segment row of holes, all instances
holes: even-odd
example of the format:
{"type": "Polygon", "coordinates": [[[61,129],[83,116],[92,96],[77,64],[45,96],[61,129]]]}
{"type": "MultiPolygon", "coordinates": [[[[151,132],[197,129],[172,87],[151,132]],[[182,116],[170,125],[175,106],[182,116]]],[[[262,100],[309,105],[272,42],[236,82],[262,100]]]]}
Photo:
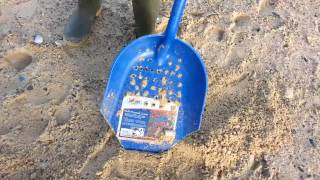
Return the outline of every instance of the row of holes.
{"type": "MultiPolygon", "coordinates": [[[[153,73],[155,72],[155,70],[151,68],[147,67],[139,66],[135,66],[132,68],[136,71],[140,71],[140,72],[144,71],[148,72],[149,71],[153,73]]],[[[168,70],[164,71],[161,69],[157,69],[156,72],[158,74],[163,74],[161,73],[165,72],[165,74],[169,74],[170,71],[168,70]]],[[[178,65],[177,65],[174,71],[173,71],[172,70],[170,74],[172,74],[172,72],[176,71],[180,70],[180,66],[178,65]]]]}
{"type": "MultiPolygon", "coordinates": [[[[146,100],[144,103],[145,106],[148,106],[149,104],[146,100]]],[[[157,104],[153,103],[151,105],[152,107],[156,107],[154,106],[157,104]]],[[[160,105],[160,108],[163,108],[163,105],[160,105]]],[[[166,102],[171,103],[171,101],[169,100],[166,102]]]]}

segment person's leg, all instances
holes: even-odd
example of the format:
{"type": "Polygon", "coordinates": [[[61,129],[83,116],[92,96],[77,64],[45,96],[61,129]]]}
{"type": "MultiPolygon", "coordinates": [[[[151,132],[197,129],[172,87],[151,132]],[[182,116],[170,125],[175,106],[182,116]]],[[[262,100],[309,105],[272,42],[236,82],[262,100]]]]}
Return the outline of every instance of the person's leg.
{"type": "Polygon", "coordinates": [[[101,10],[101,0],[79,0],[78,7],[73,13],[70,17],[64,29],[64,39],[67,41],[78,44],[79,43],[83,42],[88,36],[91,30],[91,28],[94,22],[95,18],[101,10]]]}
{"type": "Polygon", "coordinates": [[[136,32],[138,37],[141,36],[154,33],[155,31],[155,26],[157,17],[159,13],[160,5],[160,0],[132,0],[133,7],[136,24],[136,32]]]}

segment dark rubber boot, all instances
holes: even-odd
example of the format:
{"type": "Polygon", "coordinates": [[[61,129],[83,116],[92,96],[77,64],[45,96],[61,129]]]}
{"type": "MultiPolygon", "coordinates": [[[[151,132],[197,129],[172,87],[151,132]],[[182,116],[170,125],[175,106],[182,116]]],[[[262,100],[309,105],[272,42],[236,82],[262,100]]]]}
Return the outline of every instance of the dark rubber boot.
{"type": "Polygon", "coordinates": [[[132,0],[133,8],[135,17],[136,25],[136,33],[138,37],[145,35],[151,34],[155,32],[155,26],[158,14],[159,14],[160,6],[160,0],[132,0]]]}
{"type": "Polygon", "coordinates": [[[101,10],[101,0],[79,0],[78,8],[76,9],[70,17],[67,24],[65,25],[64,32],[64,40],[74,45],[78,45],[82,43],[87,39],[95,20],[96,16],[98,16],[101,10]]]}

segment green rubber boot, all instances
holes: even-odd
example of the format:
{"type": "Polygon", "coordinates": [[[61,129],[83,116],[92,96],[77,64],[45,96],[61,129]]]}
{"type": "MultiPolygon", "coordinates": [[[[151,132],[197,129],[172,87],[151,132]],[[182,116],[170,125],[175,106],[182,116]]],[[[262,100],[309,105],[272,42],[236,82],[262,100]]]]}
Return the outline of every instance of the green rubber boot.
{"type": "Polygon", "coordinates": [[[76,45],[74,46],[80,45],[86,40],[87,40],[96,17],[101,13],[101,0],[79,0],[78,7],[73,13],[70,17],[64,29],[64,40],[71,44],[72,45],[76,45]]]}
{"type": "Polygon", "coordinates": [[[144,35],[153,34],[155,31],[155,27],[158,14],[159,16],[160,4],[160,0],[132,0],[133,7],[136,24],[136,31],[137,37],[139,37],[144,35]]]}

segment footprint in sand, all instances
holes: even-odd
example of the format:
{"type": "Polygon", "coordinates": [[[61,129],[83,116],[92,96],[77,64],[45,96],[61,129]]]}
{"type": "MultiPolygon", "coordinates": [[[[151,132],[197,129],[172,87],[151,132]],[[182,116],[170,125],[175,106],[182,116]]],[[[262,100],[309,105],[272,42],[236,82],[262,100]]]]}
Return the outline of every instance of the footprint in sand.
{"type": "Polygon", "coordinates": [[[52,101],[52,103],[58,105],[62,103],[68,95],[69,93],[70,88],[68,85],[60,84],[50,84],[46,87],[42,88],[38,87],[33,87],[35,88],[31,91],[27,92],[27,98],[30,103],[34,105],[40,105],[48,103],[52,101]]]}
{"type": "Polygon", "coordinates": [[[70,120],[71,116],[71,112],[70,108],[65,105],[61,105],[55,109],[54,115],[57,125],[63,125],[65,124],[70,120]]]}
{"type": "Polygon", "coordinates": [[[272,15],[272,13],[274,9],[277,2],[277,0],[260,0],[258,6],[257,11],[258,9],[258,14],[264,16],[272,15]]]}
{"type": "Polygon", "coordinates": [[[216,35],[214,36],[216,41],[220,41],[219,42],[223,40],[225,35],[225,31],[223,29],[217,28],[216,30],[215,28],[214,34],[216,35]]]}
{"type": "Polygon", "coordinates": [[[240,32],[249,30],[251,25],[250,16],[244,13],[235,13],[232,18],[232,22],[233,22],[230,26],[229,30],[233,32],[237,31],[240,32]]]}
{"type": "Polygon", "coordinates": [[[8,62],[3,59],[5,58],[0,58],[0,73],[1,71],[1,70],[10,65],[9,64],[8,62]]]}
{"type": "Polygon", "coordinates": [[[219,27],[214,27],[210,26],[208,27],[207,27],[204,33],[207,35],[207,40],[212,41],[216,41],[220,42],[224,39],[225,35],[225,30],[219,27]]]}
{"type": "Polygon", "coordinates": [[[41,109],[32,108],[24,104],[23,105],[24,97],[18,97],[13,99],[7,104],[10,109],[10,114],[4,117],[6,119],[1,121],[0,136],[1,143],[6,144],[16,144],[23,145],[31,143],[38,139],[40,135],[44,132],[48,125],[48,120],[45,116],[41,115],[41,109]],[[23,109],[28,109],[29,113],[24,113],[23,109]]]}
{"type": "Polygon", "coordinates": [[[31,54],[26,50],[18,50],[13,52],[8,54],[8,55],[4,57],[4,60],[9,63],[9,65],[18,70],[19,71],[20,71],[26,68],[32,62],[33,58],[31,54]]]}
{"type": "Polygon", "coordinates": [[[269,166],[263,156],[258,158],[253,155],[251,155],[244,170],[243,171],[241,176],[235,179],[250,179],[251,176],[256,173],[260,174],[263,178],[267,178],[270,177],[269,166]]]}

